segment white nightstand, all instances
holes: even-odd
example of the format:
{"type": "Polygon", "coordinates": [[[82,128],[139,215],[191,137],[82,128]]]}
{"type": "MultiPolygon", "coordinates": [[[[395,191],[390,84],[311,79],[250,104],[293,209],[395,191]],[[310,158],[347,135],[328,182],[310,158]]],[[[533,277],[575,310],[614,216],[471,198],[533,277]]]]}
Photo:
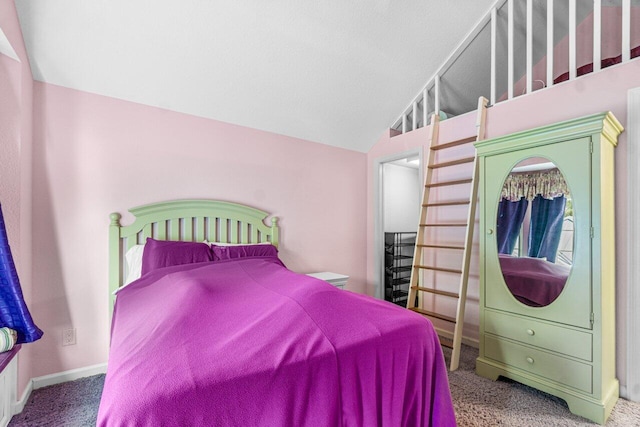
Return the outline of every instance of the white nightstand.
{"type": "Polygon", "coordinates": [[[314,277],[327,282],[331,284],[340,289],[344,289],[345,286],[349,278],[350,277],[345,275],[329,272],[320,272],[316,273],[311,273],[306,275],[314,277]]]}

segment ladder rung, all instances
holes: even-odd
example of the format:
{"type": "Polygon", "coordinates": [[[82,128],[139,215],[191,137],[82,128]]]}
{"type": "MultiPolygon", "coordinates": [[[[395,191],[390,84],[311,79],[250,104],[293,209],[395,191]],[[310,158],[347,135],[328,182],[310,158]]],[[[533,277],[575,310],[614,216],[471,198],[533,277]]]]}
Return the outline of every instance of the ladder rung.
{"type": "Polygon", "coordinates": [[[421,244],[417,244],[418,247],[428,248],[447,249],[464,250],[464,246],[444,245],[421,244]]]}
{"type": "Polygon", "coordinates": [[[459,294],[457,293],[450,292],[429,288],[417,286],[414,286],[410,288],[418,291],[436,294],[453,298],[459,298],[459,294]]]}
{"type": "Polygon", "coordinates": [[[465,227],[468,225],[465,223],[423,223],[419,224],[422,227],[465,227]]]}
{"type": "Polygon", "coordinates": [[[432,266],[418,265],[414,265],[414,268],[424,269],[438,271],[454,273],[460,274],[463,272],[460,270],[450,269],[432,266]]]}
{"type": "Polygon", "coordinates": [[[447,143],[441,144],[436,145],[431,147],[431,150],[435,150],[434,151],[453,147],[476,141],[476,136],[473,136],[465,138],[458,140],[452,141],[447,143]]]}
{"type": "Polygon", "coordinates": [[[409,310],[416,312],[423,315],[439,319],[453,323],[456,323],[456,319],[452,317],[432,312],[416,307],[409,307],[409,310]]]}
{"type": "Polygon", "coordinates": [[[450,186],[469,183],[472,182],[472,179],[461,179],[463,180],[444,181],[436,183],[426,184],[425,187],[435,187],[446,186],[450,186]]]}
{"type": "Polygon", "coordinates": [[[428,166],[428,168],[434,169],[452,166],[468,163],[475,161],[475,157],[467,157],[469,158],[464,158],[450,161],[446,162],[433,164],[428,166]]]}
{"type": "Polygon", "coordinates": [[[440,343],[440,345],[445,347],[453,349],[453,340],[450,339],[445,337],[439,336],[438,336],[440,343]]]}
{"type": "Polygon", "coordinates": [[[454,201],[440,202],[423,204],[422,206],[425,207],[431,207],[448,206],[461,205],[465,205],[470,203],[471,202],[467,200],[463,200],[461,201],[454,201]]]}

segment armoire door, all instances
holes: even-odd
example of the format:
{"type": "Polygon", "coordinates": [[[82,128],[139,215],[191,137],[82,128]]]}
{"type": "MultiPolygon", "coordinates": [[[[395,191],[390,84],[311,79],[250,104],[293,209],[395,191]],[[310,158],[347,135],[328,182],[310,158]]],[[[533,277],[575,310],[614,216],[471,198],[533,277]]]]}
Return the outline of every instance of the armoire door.
{"type": "Polygon", "coordinates": [[[485,307],[578,327],[590,329],[592,325],[591,243],[592,236],[591,211],[591,178],[592,174],[591,151],[591,137],[584,137],[563,142],[529,148],[485,157],[483,167],[484,223],[482,229],[485,234],[484,261],[484,269],[486,277],[485,290],[485,307]],[[548,305],[541,307],[535,307],[523,304],[514,297],[507,286],[501,270],[498,254],[496,224],[501,193],[505,180],[515,166],[522,161],[532,157],[545,158],[554,163],[562,174],[569,188],[574,212],[574,234],[572,266],[564,287],[558,297],[548,305]]]}

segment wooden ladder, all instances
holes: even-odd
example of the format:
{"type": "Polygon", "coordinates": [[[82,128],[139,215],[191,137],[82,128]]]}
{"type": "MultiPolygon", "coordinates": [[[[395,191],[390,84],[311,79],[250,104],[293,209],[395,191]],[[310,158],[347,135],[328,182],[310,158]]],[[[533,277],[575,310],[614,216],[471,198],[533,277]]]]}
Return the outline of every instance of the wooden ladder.
{"type": "Polygon", "coordinates": [[[436,163],[437,152],[484,139],[486,117],[487,99],[479,97],[476,124],[476,135],[458,140],[443,143],[439,142],[439,117],[434,113],[431,123],[431,140],[425,175],[425,182],[411,275],[407,308],[423,315],[454,324],[453,340],[440,337],[441,344],[452,348],[450,371],[458,369],[464,319],[466,297],[474,229],[479,175],[478,160],[474,150],[474,156],[436,163]],[[460,251],[462,255],[461,269],[448,268],[424,264],[424,249],[451,251],[460,251]],[[468,205],[467,223],[436,220],[428,221],[427,210],[458,205],[468,205]],[[421,308],[421,302],[425,292],[440,297],[457,299],[457,307],[455,317],[421,308]],[[444,228],[466,227],[464,244],[438,244],[437,239],[428,239],[430,233],[424,232],[435,227],[444,228]],[[431,188],[457,186],[471,184],[469,200],[451,200],[441,201],[430,199],[431,188]],[[434,170],[473,162],[473,172],[468,178],[440,181],[433,181],[434,170]],[[458,293],[438,289],[435,279],[439,273],[460,274],[458,293]],[[434,283],[423,284],[420,278],[427,269],[433,272],[434,283]]]}

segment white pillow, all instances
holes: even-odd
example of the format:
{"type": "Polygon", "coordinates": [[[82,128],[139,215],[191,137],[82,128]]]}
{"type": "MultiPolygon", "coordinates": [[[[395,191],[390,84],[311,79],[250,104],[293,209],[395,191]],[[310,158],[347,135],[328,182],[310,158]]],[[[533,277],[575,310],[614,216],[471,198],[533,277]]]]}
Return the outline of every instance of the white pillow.
{"type": "Polygon", "coordinates": [[[11,350],[15,346],[17,339],[17,332],[14,330],[3,326],[0,330],[0,352],[5,352],[11,350]]]}
{"type": "Polygon", "coordinates": [[[127,274],[126,279],[123,286],[128,284],[141,277],[142,261],[144,249],[144,245],[135,245],[126,252],[125,257],[126,264],[127,270],[127,274]]]}

